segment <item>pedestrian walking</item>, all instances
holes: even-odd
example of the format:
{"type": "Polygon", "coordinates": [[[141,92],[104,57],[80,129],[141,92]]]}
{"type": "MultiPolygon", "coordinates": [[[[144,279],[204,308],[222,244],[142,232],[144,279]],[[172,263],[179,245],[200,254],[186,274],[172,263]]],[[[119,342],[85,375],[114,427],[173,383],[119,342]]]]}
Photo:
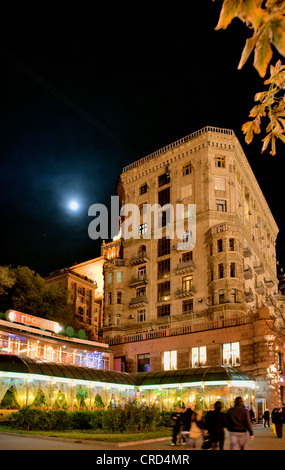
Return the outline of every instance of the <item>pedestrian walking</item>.
{"type": "Polygon", "coordinates": [[[245,409],[243,401],[241,397],[236,397],[234,407],[230,408],[227,413],[227,425],[229,433],[230,441],[230,450],[247,450],[247,445],[248,434],[249,432],[250,439],[254,439],[252,426],[249,414],[249,412],[245,409]]]}
{"type": "Polygon", "coordinates": [[[262,417],[264,421],[264,426],[266,429],[266,423],[269,428],[270,426],[270,414],[268,409],[266,409],[263,414],[262,417]]]}
{"type": "Polygon", "coordinates": [[[212,450],[216,450],[219,444],[219,450],[223,450],[224,448],[225,433],[224,430],[227,426],[227,417],[222,411],[222,403],[219,401],[217,401],[214,406],[214,410],[207,413],[205,419],[205,428],[211,440],[212,450]]]}
{"type": "Polygon", "coordinates": [[[195,412],[193,403],[188,403],[187,408],[182,418],[183,424],[183,429],[182,434],[186,440],[186,450],[192,449],[196,447],[196,442],[197,438],[201,435],[202,417],[202,412],[195,412]]]}
{"type": "Polygon", "coordinates": [[[178,442],[177,441],[181,439],[180,433],[181,429],[181,423],[183,412],[183,410],[181,406],[177,406],[173,415],[172,418],[174,422],[173,429],[172,440],[171,445],[177,445],[178,442]]]}
{"type": "Polygon", "coordinates": [[[272,412],[272,422],[275,426],[275,427],[277,438],[282,438],[283,432],[283,424],[284,420],[282,407],[276,409],[276,411],[272,412]]]}

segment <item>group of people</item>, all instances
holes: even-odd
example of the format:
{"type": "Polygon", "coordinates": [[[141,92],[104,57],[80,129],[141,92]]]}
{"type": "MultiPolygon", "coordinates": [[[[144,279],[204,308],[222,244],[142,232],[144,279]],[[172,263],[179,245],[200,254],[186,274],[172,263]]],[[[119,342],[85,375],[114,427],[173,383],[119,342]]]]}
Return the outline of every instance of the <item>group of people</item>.
{"type": "MultiPolygon", "coordinates": [[[[285,405],[284,403],[282,407],[280,407],[274,408],[271,414],[272,425],[273,424],[274,425],[277,438],[282,438],[283,434],[283,424],[285,421],[285,405]]],[[[268,409],[267,408],[262,416],[262,417],[264,421],[264,427],[268,426],[269,428],[270,426],[270,413],[268,409]]]]}
{"type": "Polygon", "coordinates": [[[206,449],[210,448],[213,450],[224,450],[225,433],[225,429],[229,431],[230,445],[230,450],[246,450],[247,447],[248,433],[251,440],[253,437],[253,431],[250,416],[244,405],[243,401],[241,397],[236,397],[234,406],[225,413],[222,412],[222,404],[219,400],[215,404],[213,410],[208,411],[204,418],[201,410],[195,412],[193,403],[188,403],[186,410],[178,406],[173,416],[174,422],[172,441],[171,445],[185,445],[187,450],[195,448],[197,438],[202,435],[203,439],[202,449],[206,449]]]}

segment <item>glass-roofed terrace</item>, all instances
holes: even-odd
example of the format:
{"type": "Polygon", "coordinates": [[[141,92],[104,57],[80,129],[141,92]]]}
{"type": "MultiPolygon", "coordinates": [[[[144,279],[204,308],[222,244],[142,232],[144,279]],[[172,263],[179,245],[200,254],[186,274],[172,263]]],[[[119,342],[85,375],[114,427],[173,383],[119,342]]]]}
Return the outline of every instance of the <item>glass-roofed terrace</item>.
{"type": "Polygon", "coordinates": [[[24,406],[33,406],[45,409],[90,410],[111,406],[123,405],[136,399],[140,404],[155,405],[162,410],[172,410],[179,404],[185,405],[189,402],[195,402],[196,408],[207,410],[218,398],[223,404],[224,408],[231,407],[236,396],[242,396],[247,406],[255,402],[255,382],[249,375],[237,368],[220,366],[129,374],[115,371],[98,370],[78,366],[47,362],[37,359],[21,356],[0,354],[0,409],[10,408],[20,408],[24,406]]]}

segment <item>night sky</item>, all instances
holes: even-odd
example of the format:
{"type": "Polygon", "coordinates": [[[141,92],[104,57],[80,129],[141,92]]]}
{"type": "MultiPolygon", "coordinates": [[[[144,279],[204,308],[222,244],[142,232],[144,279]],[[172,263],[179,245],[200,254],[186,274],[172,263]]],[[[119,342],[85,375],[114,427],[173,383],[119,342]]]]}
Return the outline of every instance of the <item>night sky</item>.
{"type": "Polygon", "coordinates": [[[252,35],[237,18],[225,31],[215,31],[222,1],[200,0],[195,2],[103,2],[77,4],[73,11],[68,3],[64,9],[41,6],[29,12],[26,7],[21,11],[13,5],[1,18],[1,88],[0,163],[1,265],[27,265],[44,276],[50,272],[100,255],[100,243],[88,238],[88,226],[92,219],[88,215],[88,209],[92,204],[101,203],[110,207],[110,196],[116,194],[117,181],[124,166],[206,125],[233,129],[242,146],[280,229],[277,244],[277,255],[280,267],[285,266],[285,226],[283,214],[284,174],[284,143],[277,146],[278,154],[273,157],[267,152],[261,155],[261,137],[257,135],[249,146],[245,143],[241,128],[254,104],[254,93],[263,90],[263,81],[253,67],[251,58],[241,71],[237,67],[246,37],[252,35]],[[74,199],[80,204],[77,211],[70,210],[69,203],[74,199]]]}

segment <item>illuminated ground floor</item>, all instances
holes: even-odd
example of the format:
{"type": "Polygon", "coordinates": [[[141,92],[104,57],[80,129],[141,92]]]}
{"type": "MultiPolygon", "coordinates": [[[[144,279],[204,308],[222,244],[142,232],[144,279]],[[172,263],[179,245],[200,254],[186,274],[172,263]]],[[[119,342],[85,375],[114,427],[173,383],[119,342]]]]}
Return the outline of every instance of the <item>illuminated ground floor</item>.
{"type": "Polygon", "coordinates": [[[113,406],[122,406],[135,400],[140,404],[155,405],[161,410],[172,411],[179,404],[185,405],[189,402],[194,402],[197,409],[209,410],[212,404],[217,400],[221,400],[225,409],[233,405],[236,396],[242,396],[247,407],[255,407],[255,381],[247,374],[237,368],[221,366],[130,374],[114,371],[107,371],[56,363],[52,363],[26,357],[13,355],[0,355],[0,399],[1,409],[18,409],[24,406],[32,406],[44,409],[91,410],[113,406]]]}

